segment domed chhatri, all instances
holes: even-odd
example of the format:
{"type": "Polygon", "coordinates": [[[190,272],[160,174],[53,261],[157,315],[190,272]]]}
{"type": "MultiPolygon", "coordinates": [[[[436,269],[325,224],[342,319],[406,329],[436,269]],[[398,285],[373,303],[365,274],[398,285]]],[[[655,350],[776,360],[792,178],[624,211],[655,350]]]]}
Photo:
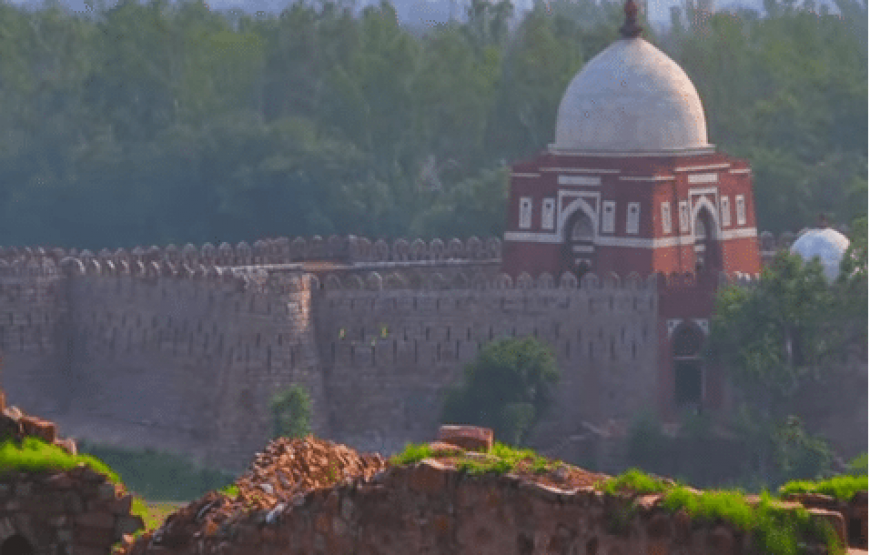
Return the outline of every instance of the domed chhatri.
{"type": "Polygon", "coordinates": [[[624,37],[594,57],[571,81],[559,106],[556,124],[554,150],[584,152],[635,152],[666,153],[699,149],[710,150],[703,107],[694,85],[679,65],[644,39],[639,37],[640,29],[629,16],[621,31],[624,37]]]}
{"type": "Polygon", "coordinates": [[[828,228],[815,228],[802,233],[790,248],[791,254],[798,254],[806,261],[819,258],[826,277],[829,281],[835,280],[839,274],[841,261],[850,243],[848,238],[834,229],[828,228]]]}

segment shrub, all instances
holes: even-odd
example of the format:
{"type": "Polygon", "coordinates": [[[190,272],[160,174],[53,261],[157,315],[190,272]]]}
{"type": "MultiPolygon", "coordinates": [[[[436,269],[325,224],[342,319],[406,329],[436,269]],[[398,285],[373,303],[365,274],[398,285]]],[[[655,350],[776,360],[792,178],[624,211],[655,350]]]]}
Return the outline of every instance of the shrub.
{"type": "Polygon", "coordinates": [[[475,361],[466,366],[463,383],[449,390],[445,399],[442,417],[444,422],[459,422],[492,427],[496,436],[512,444],[521,444],[537,421],[550,405],[550,386],[558,381],[558,371],[554,356],[546,346],[534,338],[528,337],[523,339],[502,339],[489,343],[479,354],[475,361]]]}
{"type": "Polygon", "coordinates": [[[310,423],[311,419],[311,400],[307,391],[301,385],[293,385],[276,394],[271,400],[270,407],[273,417],[273,431],[274,437],[301,438],[311,433],[310,423]]]}
{"type": "Polygon", "coordinates": [[[639,415],[632,423],[629,430],[627,440],[627,455],[632,464],[659,470],[663,460],[663,456],[668,448],[668,439],[663,432],[660,423],[653,414],[647,412],[639,415]]]}

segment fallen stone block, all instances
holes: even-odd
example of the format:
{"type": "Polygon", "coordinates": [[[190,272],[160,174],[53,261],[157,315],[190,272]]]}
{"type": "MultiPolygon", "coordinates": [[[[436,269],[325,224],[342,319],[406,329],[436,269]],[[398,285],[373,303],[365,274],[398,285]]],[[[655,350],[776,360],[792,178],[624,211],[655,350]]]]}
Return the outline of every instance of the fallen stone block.
{"type": "Polygon", "coordinates": [[[444,425],[439,428],[438,441],[457,446],[470,451],[487,452],[492,448],[493,442],[493,429],[471,426],[444,425]]]}

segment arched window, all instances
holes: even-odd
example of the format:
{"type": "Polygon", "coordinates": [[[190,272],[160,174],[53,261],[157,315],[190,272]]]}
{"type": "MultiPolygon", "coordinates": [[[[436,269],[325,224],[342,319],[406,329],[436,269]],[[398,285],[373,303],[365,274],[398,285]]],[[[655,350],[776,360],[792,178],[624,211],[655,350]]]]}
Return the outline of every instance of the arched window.
{"type": "Polygon", "coordinates": [[[566,261],[570,266],[572,271],[580,277],[587,272],[594,269],[595,249],[594,243],[595,237],[595,228],[592,220],[583,210],[579,210],[567,221],[565,241],[564,240],[566,261]]]}
{"type": "Polygon", "coordinates": [[[28,540],[18,533],[5,540],[0,548],[0,555],[34,555],[35,551],[33,547],[28,540]]]}
{"type": "Polygon", "coordinates": [[[571,228],[571,241],[591,241],[594,235],[592,228],[592,221],[584,213],[582,218],[578,218],[574,222],[574,224],[571,228]]]}
{"type": "Polygon", "coordinates": [[[715,221],[708,209],[705,207],[700,209],[694,223],[694,237],[695,267],[696,273],[707,271],[719,271],[721,268],[719,260],[719,246],[716,237],[716,232],[715,221]]]}

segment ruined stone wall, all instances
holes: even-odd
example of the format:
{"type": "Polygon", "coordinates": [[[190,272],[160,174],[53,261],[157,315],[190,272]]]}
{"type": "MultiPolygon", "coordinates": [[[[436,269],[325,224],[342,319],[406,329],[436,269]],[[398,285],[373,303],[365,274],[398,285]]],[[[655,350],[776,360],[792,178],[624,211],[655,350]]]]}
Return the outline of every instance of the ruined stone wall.
{"type": "Polygon", "coordinates": [[[473,360],[483,345],[496,338],[534,336],[551,345],[562,375],[550,421],[544,425],[553,436],[575,432],[584,420],[627,419],[645,404],[656,402],[656,321],[657,299],[655,283],[632,278],[623,283],[613,275],[602,281],[588,274],[580,285],[572,275],[563,276],[558,283],[546,273],[535,280],[521,275],[516,284],[504,274],[488,282],[483,276],[454,278],[451,283],[437,275],[429,275],[428,286],[401,288],[408,281],[400,273],[383,276],[372,272],[364,281],[355,276],[326,276],[322,288],[314,297],[317,343],[329,401],[329,428],[334,439],[364,450],[395,451],[408,441],[422,441],[437,427],[445,387],[459,382],[464,365],[473,360]]]}
{"type": "MultiPolygon", "coordinates": [[[[660,506],[658,495],[642,496],[634,500],[607,496],[591,487],[565,490],[534,483],[513,475],[468,475],[428,459],[415,466],[391,468],[370,480],[348,480],[339,486],[315,490],[276,505],[273,509],[252,512],[229,526],[215,527],[214,534],[205,534],[190,541],[172,534],[172,526],[164,526],[165,534],[158,531],[150,544],[141,544],[130,552],[136,555],[182,555],[195,554],[250,555],[298,555],[338,554],[399,555],[416,554],[473,555],[529,555],[542,553],[565,555],[627,555],[644,554],[717,555],[760,554],[750,534],[720,520],[692,520],[684,511],[670,512],[660,506]]],[[[828,518],[843,526],[841,514],[820,510],[818,518],[828,518]]],[[[827,553],[823,547],[809,544],[808,553],[827,553]]]]}
{"type": "Polygon", "coordinates": [[[132,534],[142,527],[142,519],[130,515],[132,496],[116,485],[108,481],[105,476],[81,465],[69,471],[30,473],[12,472],[0,477],[0,548],[5,553],[27,553],[28,548],[36,555],[55,555],[61,553],[74,553],[78,555],[109,555],[113,544],[120,541],[125,534],[132,534]]]}

